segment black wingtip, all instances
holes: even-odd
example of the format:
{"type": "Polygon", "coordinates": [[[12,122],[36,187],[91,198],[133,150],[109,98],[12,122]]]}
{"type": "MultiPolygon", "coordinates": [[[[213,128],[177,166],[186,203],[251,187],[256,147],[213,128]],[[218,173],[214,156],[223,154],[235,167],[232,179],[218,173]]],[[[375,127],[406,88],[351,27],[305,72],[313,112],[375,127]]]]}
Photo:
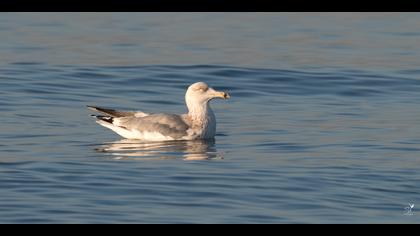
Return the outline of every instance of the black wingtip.
{"type": "Polygon", "coordinates": [[[113,123],[113,119],[115,118],[108,116],[96,115],[92,115],[90,116],[95,117],[99,120],[101,120],[112,124],[113,123]]]}

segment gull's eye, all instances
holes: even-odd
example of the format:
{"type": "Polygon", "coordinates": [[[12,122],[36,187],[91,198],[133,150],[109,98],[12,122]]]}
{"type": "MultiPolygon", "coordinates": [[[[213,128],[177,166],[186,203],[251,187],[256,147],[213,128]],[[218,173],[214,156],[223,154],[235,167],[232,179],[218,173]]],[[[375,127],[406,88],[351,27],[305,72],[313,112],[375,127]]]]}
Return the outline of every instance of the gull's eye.
{"type": "Polygon", "coordinates": [[[191,89],[194,91],[206,92],[209,88],[210,87],[206,84],[202,83],[197,83],[193,85],[191,89]]]}
{"type": "Polygon", "coordinates": [[[208,87],[202,87],[200,90],[204,92],[206,92],[208,89],[208,87]]]}

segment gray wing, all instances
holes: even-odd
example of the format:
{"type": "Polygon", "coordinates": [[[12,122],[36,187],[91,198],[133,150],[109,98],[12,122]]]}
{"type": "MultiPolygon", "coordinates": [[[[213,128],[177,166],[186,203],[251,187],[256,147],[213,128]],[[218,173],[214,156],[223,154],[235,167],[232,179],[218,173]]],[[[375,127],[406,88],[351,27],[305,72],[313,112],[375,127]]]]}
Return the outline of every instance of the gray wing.
{"type": "Polygon", "coordinates": [[[113,124],[124,128],[128,130],[137,130],[141,132],[147,131],[148,132],[157,132],[163,135],[178,139],[186,135],[187,135],[187,131],[190,127],[183,115],[157,113],[142,117],[122,117],[113,119],[113,124]]]}

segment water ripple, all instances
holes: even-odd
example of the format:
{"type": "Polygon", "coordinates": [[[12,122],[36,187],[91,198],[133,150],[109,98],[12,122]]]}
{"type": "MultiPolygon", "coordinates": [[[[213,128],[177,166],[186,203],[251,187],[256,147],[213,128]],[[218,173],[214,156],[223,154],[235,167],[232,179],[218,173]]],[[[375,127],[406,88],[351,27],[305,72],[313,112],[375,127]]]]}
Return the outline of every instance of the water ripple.
{"type": "Polygon", "coordinates": [[[389,222],[389,214],[394,222],[415,222],[418,218],[399,218],[407,202],[420,202],[417,186],[418,173],[413,167],[419,165],[418,107],[420,88],[419,71],[411,70],[388,73],[363,70],[321,69],[261,68],[215,65],[165,65],[95,66],[53,65],[33,62],[9,63],[0,67],[0,85],[3,89],[0,104],[2,119],[0,138],[0,178],[4,181],[0,188],[0,218],[12,223],[109,222],[204,222],[298,223],[317,222],[389,222]],[[186,87],[197,80],[202,80],[221,90],[228,90],[233,98],[228,101],[211,101],[218,123],[216,139],[211,141],[191,141],[146,143],[120,139],[117,135],[95,124],[84,105],[95,104],[120,109],[136,109],[153,112],[185,112],[184,95],[186,87]]]}

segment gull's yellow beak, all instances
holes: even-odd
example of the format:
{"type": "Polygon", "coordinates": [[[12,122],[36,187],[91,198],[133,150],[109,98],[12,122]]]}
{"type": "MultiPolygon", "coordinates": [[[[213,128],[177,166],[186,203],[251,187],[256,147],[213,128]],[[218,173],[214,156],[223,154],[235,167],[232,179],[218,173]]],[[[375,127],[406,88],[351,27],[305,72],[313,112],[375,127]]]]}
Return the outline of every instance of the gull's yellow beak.
{"type": "Polygon", "coordinates": [[[225,100],[230,98],[230,95],[226,92],[216,92],[215,95],[215,97],[217,97],[225,99],[225,100]]]}

